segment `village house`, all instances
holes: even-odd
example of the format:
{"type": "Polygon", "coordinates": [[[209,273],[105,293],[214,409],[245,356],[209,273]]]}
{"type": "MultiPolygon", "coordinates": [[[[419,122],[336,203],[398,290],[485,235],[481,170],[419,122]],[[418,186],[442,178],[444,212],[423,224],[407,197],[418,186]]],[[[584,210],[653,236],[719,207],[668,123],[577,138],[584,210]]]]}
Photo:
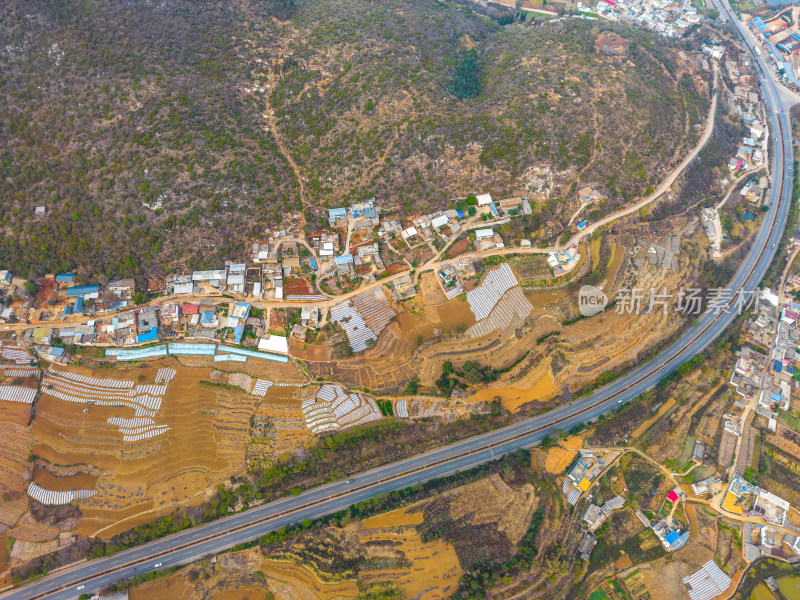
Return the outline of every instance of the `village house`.
{"type": "Polygon", "coordinates": [[[129,299],[135,294],[135,281],[133,277],[111,281],[106,286],[106,292],[120,299],[129,299]]]}
{"type": "Polygon", "coordinates": [[[578,195],[579,201],[583,204],[587,204],[595,202],[599,200],[603,197],[601,193],[588,186],[583,188],[578,191],[578,195]]]}

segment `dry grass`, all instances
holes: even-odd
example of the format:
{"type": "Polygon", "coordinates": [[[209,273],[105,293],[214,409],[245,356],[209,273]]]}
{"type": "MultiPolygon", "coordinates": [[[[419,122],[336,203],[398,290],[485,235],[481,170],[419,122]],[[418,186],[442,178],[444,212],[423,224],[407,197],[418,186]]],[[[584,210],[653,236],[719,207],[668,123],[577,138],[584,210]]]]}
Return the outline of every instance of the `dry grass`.
{"type": "Polygon", "coordinates": [[[670,398],[661,405],[655,415],[640,424],[631,434],[631,438],[634,439],[645,433],[649,427],[675,405],[675,398],[670,398]]]}

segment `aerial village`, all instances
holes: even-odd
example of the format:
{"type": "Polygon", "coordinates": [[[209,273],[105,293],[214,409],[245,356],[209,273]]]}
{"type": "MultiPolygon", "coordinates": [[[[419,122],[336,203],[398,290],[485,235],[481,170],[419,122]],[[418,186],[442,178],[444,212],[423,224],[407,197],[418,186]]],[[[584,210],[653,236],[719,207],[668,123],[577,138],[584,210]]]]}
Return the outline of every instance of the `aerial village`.
{"type": "MultiPolygon", "coordinates": [[[[726,375],[728,385],[722,384],[720,398],[712,398],[716,407],[705,415],[707,422],[691,438],[691,458],[675,476],[706,468],[715,474],[703,478],[695,477],[693,483],[668,486],[656,486],[658,494],[644,511],[633,504],[635,515],[644,528],[652,531],[665,551],[671,553],[685,546],[690,538],[690,528],[685,507],[687,498],[713,506],[716,512],[741,520],[741,555],[747,564],[763,556],[775,557],[792,562],[800,561],[800,530],[790,519],[791,501],[797,502],[797,491],[771,477],[759,482],[765,455],[790,469],[796,464],[800,442],[796,430],[800,422],[800,406],[797,400],[800,381],[800,276],[793,274],[786,278],[779,294],[768,288],[757,291],[744,303],[742,329],[742,345],[726,375]]],[[[589,561],[598,541],[597,533],[614,512],[629,506],[628,489],[615,488],[600,494],[597,486],[615,472],[622,450],[586,448],[579,451],[564,473],[561,488],[567,503],[578,508],[583,532],[576,560],[589,561]]],[[[687,593],[694,600],[707,600],[725,592],[732,583],[731,577],[713,560],[684,579],[687,593]]],[[[797,255],[800,242],[793,240],[789,250],[792,257],[797,255]]]]}
{"type": "Polygon", "coordinates": [[[761,17],[754,17],[746,13],[742,13],[742,19],[746,21],[754,37],[761,45],[759,51],[774,70],[782,76],[782,81],[786,86],[795,91],[800,90],[800,30],[798,26],[794,7],[788,6],[766,21],[761,17]]]}
{"type": "Polygon", "coordinates": [[[583,18],[591,19],[600,17],[608,20],[625,22],[670,38],[677,38],[682,37],[690,26],[700,23],[701,17],[696,7],[691,5],[691,0],[685,0],[681,3],[667,0],[598,0],[595,5],[585,4],[579,1],[576,8],[583,18]]]}
{"type": "MultiPolygon", "coordinates": [[[[415,295],[414,270],[421,262],[433,262],[445,248],[459,259],[443,260],[437,268],[439,282],[448,300],[473,288],[478,280],[473,258],[506,248],[497,228],[516,217],[533,212],[527,196],[494,201],[489,194],[479,194],[461,202],[456,208],[410,218],[407,222],[380,217],[381,209],[370,201],[326,211],[328,227],[301,237],[296,214],[281,230],[266,230],[263,242],[254,242],[249,263],[229,263],[217,269],[173,274],[148,280],[146,290],[138,289],[133,277],[102,284],[82,282],[75,273],[50,274],[37,282],[34,293],[29,282],[6,270],[0,271],[0,287],[8,301],[0,313],[0,324],[38,324],[22,331],[18,340],[31,345],[45,359],[65,364],[69,359],[67,349],[73,346],[107,347],[106,354],[120,362],[167,355],[166,341],[170,341],[169,353],[212,353],[215,343],[221,348],[216,360],[245,360],[250,356],[286,363],[292,339],[303,343],[328,321],[339,323],[347,333],[353,353],[369,348],[393,315],[388,300],[402,301],[415,295]],[[288,318],[278,313],[287,308],[288,318]]],[[[547,256],[555,276],[565,275],[578,264],[577,245],[547,256]]],[[[587,187],[578,194],[582,205],[596,201],[601,195],[587,187]]],[[[516,242],[518,248],[532,248],[530,239],[516,242]]],[[[584,219],[573,228],[576,233],[587,227],[584,219]]]]}
{"type": "MultiPolygon", "coordinates": [[[[0,331],[13,327],[15,340],[0,346],[0,355],[16,364],[3,366],[5,376],[32,377],[37,360],[67,366],[79,347],[96,347],[108,361],[123,363],[170,356],[213,357],[214,363],[262,360],[286,364],[329,323],[344,331],[351,354],[374,348],[382,332],[397,315],[391,304],[414,298],[419,288],[415,272],[431,267],[447,300],[463,296],[476,321],[465,333],[473,339],[507,327],[528,315],[532,308],[507,262],[482,272],[477,261],[502,252],[536,251],[533,240],[503,237],[502,226],[534,211],[536,199],[524,196],[495,200],[488,192],[469,196],[449,209],[402,218],[371,200],[325,210],[312,230],[300,214],[287,215],[280,227],[265,230],[259,241],[253,242],[248,262],[222,264],[213,269],[172,273],[148,280],[144,289],[132,278],[101,282],[86,281],[76,272],[52,273],[35,282],[0,269],[0,331]]],[[[750,563],[763,554],[783,557],[800,556],[800,530],[788,523],[789,501],[753,482],[753,449],[762,426],[776,436],[791,434],[786,422],[798,423],[791,404],[792,390],[800,388],[800,300],[800,276],[793,275],[780,295],[764,290],[756,312],[744,324],[747,342],[731,367],[732,409],[719,417],[723,432],[716,448],[713,439],[698,437],[691,456],[692,465],[716,465],[724,474],[669,489],[652,509],[634,511],[641,526],[653,532],[664,550],[671,553],[687,545],[691,529],[683,507],[689,493],[713,503],[729,514],[756,518],[744,523],[743,557],[750,563]]],[[[713,39],[698,50],[698,63],[707,70],[722,65],[733,89],[725,89],[721,100],[749,130],[728,164],[729,176],[721,183],[741,198],[755,221],[767,201],[765,171],[769,135],[747,54],[728,53],[713,39]]],[[[46,394],[74,402],[117,402],[115,385],[136,396],[136,418],[112,420],[127,442],[158,436],[170,428],[156,422],[162,399],[175,373],[171,368],[159,369],[154,385],[137,385],[135,381],[86,380],[48,368],[46,394]]],[[[576,560],[589,561],[597,543],[596,534],[615,512],[629,505],[624,489],[605,501],[593,494],[593,487],[618,463],[623,451],[587,449],[569,466],[561,483],[567,504],[580,507],[582,536],[576,560]]],[[[325,383],[301,404],[303,427],[317,435],[380,420],[383,410],[372,397],[325,383]]],[[[694,22],[695,8],[662,11],[667,3],[600,0],[597,10],[644,23],[667,36],[694,22]]],[[[711,598],[728,588],[732,579],[712,561],[683,581],[692,600],[711,598]]],[[[569,233],[577,236],[589,228],[589,208],[603,200],[602,192],[588,185],[577,188],[569,233]]],[[[553,278],[568,276],[582,263],[581,245],[571,244],[558,251],[542,251],[553,278]]],[[[722,255],[725,236],[721,216],[723,204],[702,210],[702,223],[715,259],[722,255]]],[[[650,244],[644,260],[676,271],[681,241],[676,237],[650,244]]],[[[31,482],[26,493],[45,504],[60,505],[90,496],[93,490],[52,491],[31,482]]],[[[0,399],[31,404],[34,399],[30,387],[0,387],[0,399]]],[[[262,397],[278,382],[254,378],[251,395],[262,397]]],[[[393,403],[394,416],[409,418],[411,402],[403,398],[393,403]]]]}

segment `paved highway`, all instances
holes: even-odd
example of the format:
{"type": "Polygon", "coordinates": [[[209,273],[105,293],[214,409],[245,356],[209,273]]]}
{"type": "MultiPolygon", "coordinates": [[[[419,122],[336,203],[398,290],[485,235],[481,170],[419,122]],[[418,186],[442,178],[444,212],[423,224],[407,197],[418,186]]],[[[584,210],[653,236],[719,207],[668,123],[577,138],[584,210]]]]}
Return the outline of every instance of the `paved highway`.
{"type": "MultiPolygon", "coordinates": [[[[380,493],[404,488],[426,480],[470,468],[514,450],[538,443],[554,428],[567,429],[607,412],[655,385],[666,375],[699,352],[719,336],[736,316],[734,310],[702,314],[698,323],[655,359],[591,395],[525,421],[355,476],[350,483],[336,482],[189,530],[105,558],[82,563],[52,574],[21,588],[4,593],[0,598],[18,600],[40,598],[65,599],[96,591],[119,579],[154,570],[187,563],[253,539],[267,532],[307,518],[311,519],[340,510],[380,493]]],[[[772,186],[769,209],[751,251],[743,261],[729,286],[739,294],[755,290],[766,272],[775,252],[786,223],[792,192],[792,165],[790,123],[775,84],[762,58],[754,56],[761,70],[759,76],[769,111],[773,145],[772,186]]],[[[719,0],[723,14],[742,26],[728,11],[726,0],[719,0]]]]}

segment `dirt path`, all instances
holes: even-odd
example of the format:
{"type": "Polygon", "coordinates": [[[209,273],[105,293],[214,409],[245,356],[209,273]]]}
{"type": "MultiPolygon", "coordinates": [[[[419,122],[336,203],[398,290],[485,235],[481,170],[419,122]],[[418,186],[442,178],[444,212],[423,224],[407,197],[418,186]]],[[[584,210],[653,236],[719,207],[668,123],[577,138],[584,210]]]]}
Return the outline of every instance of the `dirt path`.
{"type": "Polygon", "coordinates": [[[568,229],[572,226],[573,222],[577,219],[584,209],[584,208],[590,204],[587,203],[582,203],[580,207],[575,211],[571,217],[569,223],[568,221],[567,227],[568,229]]]}
{"type": "Polygon", "coordinates": [[[300,233],[303,234],[305,230],[305,212],[308,208],[308,204],[305,193],[303,178],[297,165],[283,143],[274,115],[270,100],[275,86],[274,75],[271,68],[268,73],[269,86],[268,91],[264,96],[266,107],[265,115],[267,116],[268,124],[268,131],[272,133],[274,137],[279,150],[289,164],[298,182],[299,188],[299,194],[303,211],[301,211],[300,233]]]}
{"type": "Polygon", "coordinates": [[[741,180],[752,175],[760,172],[763,169],[761,168],[748,171],[742,174],[734,180],[725,196],[715,207],[718,212],[721,209],[727,201],[741,180]]]}
{"type": "MultiPolygon", "coordinates": [[[[359,179],[358,185],[363,187],[369,176],[376,168],[384,165],[387,157],[391,152],[401,133],[401,129],[405,130],[407,124],[404,122],[401,126],[396,129],[392,137],[387,144],[379,157],[367,168],[359,179]]],[[[403,92],[408,96],[408,92],[403,92]]]]}
{"type": "MultiPolygon", "coordinates": [[[[632,206],[604,218],[588,226],[564,244],[546,248],[507,248],[461,254],[456,258],[441,260],[439,258],[447,247],[416,270],[415,282],[423,272],[456,262],[466,258],[477,259],[493,256],[547,254],[579,243],[598,229],[614,221],[634,213],[643,207],[653,202],[663,195],[702,149],[712,134],[718,95],[715,91],[704,132],[699,142],[692,151],[668,176],[653,193],[632,206]]],[[[405,271],[362,286],[351,292],[313,304],[322,308],[332,306],[361,293],[366,292],[406,275],[405,271]]],[[[266,112],[271,129],[275,132],[276,142],[280,150],[291,166],[299,182],[301,199],[305,207],[306,201],[303,181],[299,169],[284,146],[275,126],[274,117],[266,95],[267,106],[266,112]]],[[[241,300],[248,300],[258,307],[270,306],[275,308],[296,307],[299,303],[283,301],[263,301],[257,302],[250,298],[242,296],[241,300]]],[[[52,325],[57,321],[30,321],[32,322],[6,326],[5,330],[27,329],[34,325],[52,325]]],[[[70,318],[57,322],[60,325],[83,322],[85,318],[70,318]]],[[[177,300],[184,302],[201,298],[218,297],[217,296],[182,296],[177,300]]],[[[174,297],[162,297],[149,304],[159,304],[176,301],[174,297]]],[[[301,234],[305,225],[305,216],[301,215],[301,234]]],[[[270,90],[274,89],[273,76],[270,71],[270,90]]],[[[349,226],[345,252],[349,249],[349,226]]],[[[718,69],[715,63],[715,83],[718,77],[718,69]]]]}
{"type": "MultiPolygon", "coordinates": [[[[598,229],[618,219],[635,213],[645,206],[651,204],[668,190],[679,176],[694,159],[709,140],[713,132],[718,95],[715,90],[704,131],[698,143],[691,152],[666,178],[653,193],[638,202],[634,205],[606,217],[590,225],[574,236],[560,248],[565,248],[578,243],[598,229]]],[[[715,88],[718,77],[718,67],[714,62],[714,76],[715,88]]]]}
{"type": "MultiPolygon", "coordinates": [[[[744,522],[748,522],[763,525],[769,524],[770,527],[796,536],[796,532],[789,528],[768,523],[763,518],[740,515],[729,513],[721,508],[721,500],[720,495],[723,499],[727,490],[726,488],[722,494],[717,494],[717,496],[711,500],[687,496],[686,503],[690,502],[707,506],[719,514],[729,519],[744,522]]],[[[605,447],[601,448],[583,447],[584,451],[602,450],[605,451],[621,451],[621,454],[611,463],[606,468],[619,461],[626,452],[633,452],[656,467],[669,479],[677,486],[680,487],[673,473],[663,465],[636,448],[632,447],[605,447]]],[[[599,475],[592,483],[599,480],[599,475]]]]}
{"type": "Polygon", "coordinates": [[[631,437],[632,440],[637,438],[645,433],[649,427],[653,424],[675,405],[675,398],[670,397],[667,401],[663,402],[654,416],[644,421],[632,432],[631,437]]]}
{"type": "MultiPolygon", "coordinates": [[[[597,113],[597,105],[596,98],[593,99],[592,107],[593,105],[593,126],[594,130],[593,141],[592,156],[584,168],[579,171],[574,180],[577,184],[579,182],[584,172],[595,162],[597,154],[599,131],[599,127],[597,113]]],[[[581,209],[579,209],[573,217],[573,220],[577,215],[581,209]]],[[[571,225],[572,220],[570,222],[571,225]]]]}

